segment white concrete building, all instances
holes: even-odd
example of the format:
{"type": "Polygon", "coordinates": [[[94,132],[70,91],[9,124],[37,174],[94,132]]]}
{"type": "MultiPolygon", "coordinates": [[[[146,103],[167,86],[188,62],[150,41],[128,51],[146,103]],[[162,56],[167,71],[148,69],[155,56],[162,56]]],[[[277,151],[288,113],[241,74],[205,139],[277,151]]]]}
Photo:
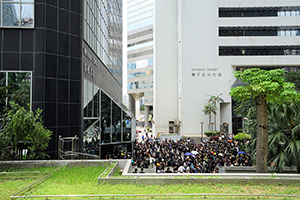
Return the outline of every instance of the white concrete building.
{"type": "MultiPolygon", "coordinates": [[[[130,104],[135,106],[135,115],[139,120],[143,115],[145,119],[149,119],[149,114],[152,115],[153,113],[153,4],[154,0],[129,0],[127,3],[128,7],[127,11],[128,15],[127,24],[128,24],[127,29],[127,56],[127,93],[131,98],[130,104]]],[[[148,122],[149,120],[145,120],[145,124],[148,128],[148,122]]],[[[131,109],[132,113],[134,109],[131,109]]]]}
{"type": "Polygon", "coordinates": [[[200,122],[204,122],[204,132],[209,129],[208,117],[202,112],[209,98],[207,95],[217,95],[221,94],[225,102],[218,105],[216,120],[216,129],[220,131],[220,126],[225,122],[229,123],[229,133],[234,132],[233,128],[240,127],[241,122],[233,121],[232,110],[232,100],[229,94],[231,88],[236,81],[233,75],[233,71],[251,67],[273,68],[300,67],[300,57],[299,53],[300,45],[299,27],[300,23],[300,0],[254,0],[250,1],[236,0],[187,0],[183,1],[171,0],[156,0],[154,6],[154,97],[154,119],[155,125],[154,129],[156,133],[169,132],[169,122],[178,120],[180,125],[179,132],[184,135],[200,135],[200,122]]]}

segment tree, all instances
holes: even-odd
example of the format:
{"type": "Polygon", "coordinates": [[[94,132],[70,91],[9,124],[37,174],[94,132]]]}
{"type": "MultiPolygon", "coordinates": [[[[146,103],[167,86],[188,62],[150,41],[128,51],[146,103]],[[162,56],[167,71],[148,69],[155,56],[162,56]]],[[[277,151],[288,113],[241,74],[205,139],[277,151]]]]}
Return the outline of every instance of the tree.
{"type": "MultiPolygon", "coordinates": [[[[217,111],[217,103],[222,102],[223,104],[224,100],[220,97],[222,94],[222,93],[216,96],[210,95],[207,95],[211,98],[208,100],[210,103],[213,103],[215,108],[216,108],[217,111]]],[[[216,112],[214,115],[214,120],[215,132],[216,130],[216,112]]]]}
{"type": "Polygon", "coordinates": [[[5,87],[0,87],[0,118],[2,119],[5,112],[6,105],[6,101],[8,96],[8,92],[9,86],[3,86],[5,87]]]}
{"type": "Polygon", "coordinates": [[[40,158],[43,159],[47,155],[43,152],[48,146],[49,141],[52,133],[51,131],[46,129],[43,125],[42,116],[41,117],[42,110],[38,108],[35,112],[25,110],[24,108],[13,102],[10,102],[11,109],[5,114],[4,123],[4,129],[0,135],[0,140],[4,141],[1,147],[1,159],[5,159],[12,158],[11,152],[17,151],[19,142],[29,142],[29,152],[28,159],[36,159],[40,158]],[[10,148],[10,152],[7,151],[10,148]]]}
{"type": "Polygon", "coordinates": [[[30,73],[25,73],[9,72],[5,72],[8,73],[6,78],[4,78],[0,80],[0,85],[2,86],[6,86],[7,82],[9,87],[7,91],[8,95],[8,102],[13,101],[26,109],[28,108],[28,103],[30,103],[30,91],[31,83],[29,77],[30,77],[30,73]]]}
{"type": "Polygon", "coordinates": [[[270,102],[268,105],[268,112],[270,125],[269,136],[269,158],[271,165],[271,167],[280,172],[282,171],[282,166],[297,166],[297,172],[300,173],[300,159],[299,161],[300,153],[300,102],[295,103],[291,102],[276,103],[270,102]]]}
{"type": "Polygon", "coordinates": [[[212,103],[208,101],[208,102],[207,106],[206,104],[202,112],[204,112],[205,115],[209,115],[209,123],[208,128],[210,131],[211,125],[211,116],[212,112],[214,114],[216,114],[216,110],[217,110],[216,106],[212,103]]]}
{"type": "Polygon", "coordinates": [[[288,72],[285,74],[285,78],[286,82],[290,82],[295,84],[295,88],[299,93],[300,89],[300,71],[296,71],[298,72],[288,72]]]}
{"type": "Polygon", "coordinates": [[[299,100],[299,94],[295,91],[295,87],[293,83],[285,82],[284,83],[285,79],[283,75],[286,72],[282,69],[268,70],[270,71],[263,70],[256,68],[251,68],[244,71],[245,72],[237,71],[235,73],[235,77],[240,80],[246,85],[233,88],[231,90],[230,95],[235,99],[239,101],[244,101],[252,98],[255,102],[256,106],[257,132],[256,157],[256,169],[258,173],[267,173],[268,148],[268,131],[269,129],[268,124],[267,105],[267,101],[272,101],[281,102],[285,100],[290,101],[299,100]]]}

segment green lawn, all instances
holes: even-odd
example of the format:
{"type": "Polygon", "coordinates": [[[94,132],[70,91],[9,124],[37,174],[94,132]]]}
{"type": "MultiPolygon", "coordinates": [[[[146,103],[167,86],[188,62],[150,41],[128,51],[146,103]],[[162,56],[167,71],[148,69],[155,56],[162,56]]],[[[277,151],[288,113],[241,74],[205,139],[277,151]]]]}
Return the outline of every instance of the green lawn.
{"type": "Polygon", "coordinates": [[[300,195],[299,185],[289,186],[282,186],[262,185],[258,186],[250,185],[234,185],[218,184],[214,185],[210,184],[188,184],[182,185],[178,184],[170,185],[141,185],[119,184],[115,185],[107,184],[98,184],[97,177],[103,172],[104,168],[102,167],[75,167],[71,168],[64,168],[57,172],[49,179],[41,184],[32,191],[25,194],[28,195],[59,195],[84,194],[88,195],[97,194],[180,194],[203,193],[216,193],[220,194],[225,193],[248,194],[296,194],[300,195]]]}
{"type": "MultiPolygon", "coordinates": [[[[121,184],[114,185],[108,184],[98,184],[97,179],[101,173],[105,170],[105,167],[98,166],[100,167],[65,167],[56,172],[49,178],[31,190],[25,193],[24,195],[90,195],[113,194],[190,194],[203,193],[226,194],[279,194],[300,195],[299,185],[282,186],[266,185],[248,185],[226,184],[190,184],[156,185],[143,185],[121,184]]],[[[0,188],[4,188],[10,190],[7,185],[2,184],[0,188]]],[[[23,185],[17,186],[20,188],[27,184],[25,181],[23,185]]],[[[30,179],[26,179],[26,181],[30,181],[30,179]]],[[[215,197],[213,198],[217,199],[220,197],[215,197]]]]}
{"type": "Polygon", "coordinates": [[[14,168],[0,171],[3,172],[41,172],[39,173],[28,173],[8,174],[0,174],[0,199],[3,200],[10,199],[9,197],[22,189],[38,180],[46,175],[51,172],[54,171],[55,167],[37,167],[35,168],[24,168],[20,169],[14,168]]]}

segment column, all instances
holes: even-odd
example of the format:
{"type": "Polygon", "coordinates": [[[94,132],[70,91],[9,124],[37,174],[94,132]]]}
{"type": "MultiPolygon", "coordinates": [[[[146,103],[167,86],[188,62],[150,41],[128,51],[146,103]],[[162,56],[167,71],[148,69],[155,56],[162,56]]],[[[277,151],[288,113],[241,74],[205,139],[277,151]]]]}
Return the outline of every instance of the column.
{"type": "Polygon", "coordinates": [[[149,106],[145,106],[145,127],[149,127],[149,106]]]}

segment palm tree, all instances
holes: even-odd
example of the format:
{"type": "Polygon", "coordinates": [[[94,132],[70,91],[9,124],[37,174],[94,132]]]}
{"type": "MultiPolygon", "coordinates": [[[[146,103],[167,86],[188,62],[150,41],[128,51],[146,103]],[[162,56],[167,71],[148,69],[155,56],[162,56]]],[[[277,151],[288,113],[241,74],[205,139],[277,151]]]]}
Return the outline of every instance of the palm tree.
{"type": "MultiPolygon", "coordinates": [[[[214,105],[217,111],[217,103],[221,102],[224,103],[224,100],[220,97],[222,94],[222,93],[216,96],[212,95],[206,95],[210,97],[211,98],[207,101],[209,102],[213,104],[214,104],[214,105]]],[[[216,132],[216,113],[214,113],[214,123],[215,129],[214,129],[216,132]]]]}
{"type": "Polygon", "coordinates": [[[297,172],[300,173],[300,159],[299,161],[300,152],[300,103],[286,102],[282,104],[273,103],[269,103],[268,109],[269,119],[269,156],[269,160],[272,168],[280,172],[282,171],[282,165],[291,166],[295,165],[297,168],[297,172]]]}
{"type": "Polygon", "coordinates": [[[209,115],[209,121],[208,130],[210,130],[211,122],[211,115],[212,113],[216,115],[216,110],[217,110],[216,106],[212,103],[208,101],[208,102],[207,106],[206,104],[202,112],[204,112],[205,115],[209,115]]]}
{"type": "MultiPolygon", "coordinates": [[[[269,124],[268,151],[268,163],[272,170],[282,172],[283,166],[297,166],[297,173],[300,173],[300,113],[300,103],[288,102],[282,103],[268,102],[268,120],[269,124]]],[[[256,157],[256,133],[251,141],[247,146],[249,152],[250,150],[253,161],[256,157]]],[[[248,124],[250,130],[254,130],[257,126],[256,123],[256,119],[252,119],[253,124],[248,124]]]]}

